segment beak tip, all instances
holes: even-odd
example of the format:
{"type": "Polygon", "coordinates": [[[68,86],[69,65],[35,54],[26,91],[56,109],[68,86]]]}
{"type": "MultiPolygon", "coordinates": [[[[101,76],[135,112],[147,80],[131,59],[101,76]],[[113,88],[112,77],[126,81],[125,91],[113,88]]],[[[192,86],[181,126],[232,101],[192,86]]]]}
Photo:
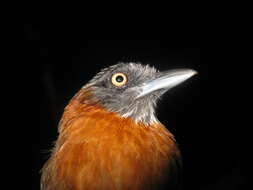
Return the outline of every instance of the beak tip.
{"type": "Polygon", "coordinates": [[[199,73],[197,71],[192,69],[191,71],[192,75],[193,76],[199,73]]]}
{"type": "Polygon", "coordinates": [[[189,78],[195,75],[199,74],[198,71],[191,69],[188,71],[188,74],[189,78]]]}

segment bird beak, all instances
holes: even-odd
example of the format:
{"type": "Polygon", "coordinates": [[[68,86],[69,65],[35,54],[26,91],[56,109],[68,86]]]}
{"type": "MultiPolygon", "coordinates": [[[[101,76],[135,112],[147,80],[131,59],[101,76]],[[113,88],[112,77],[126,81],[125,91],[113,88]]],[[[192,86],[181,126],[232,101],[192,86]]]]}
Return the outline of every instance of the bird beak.
{"type": "Polygon", "coordinates": [[[188,79],[198,73],[194,70],[190,69],[174,69],[176,70],[171,70],[163,72],[159,72],[156,78],[146,82],[142,84],[139,88],[139,95],[136,97],[139,98],[158,90],[162,90],[165,92],[170,89],[174,87],[188,79]]]}

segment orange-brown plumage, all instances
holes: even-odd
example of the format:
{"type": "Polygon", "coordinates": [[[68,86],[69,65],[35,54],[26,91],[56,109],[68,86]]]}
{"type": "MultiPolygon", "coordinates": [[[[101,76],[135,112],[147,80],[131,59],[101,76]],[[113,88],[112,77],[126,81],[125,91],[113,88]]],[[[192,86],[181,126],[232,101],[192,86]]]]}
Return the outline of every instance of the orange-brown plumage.
{"type": "Polygon", "coordinates": [[[57,189],[66,190],[72,189],[72,190],[95,189],[100,190],[133,189],[152,189],[160,183],[169,171],[170,162],[180,156],[172,134],[161,124],[155,124],[150,126],[140,123],[136,123],[131,119],[121,117],[117,114],[109,112],[98,105],[87,105],[82,103],[85,98],[76,96],[69,104],[66,108],[60,123],[60,133],[51,157],[43,169],[42,183],[50,184],[48,190],[53,190],[57,189]]]}
{"type": "Polygon", "coordinates": [[[164,92],[190,77],[196,72],[188,69],[174,70],[169,72],[161,73],[150,67],[132,63],[126,64],[121,63],[102,70],[72,98],[65,110],[59,125],[59,135],[52,152],[51,156],[42,169],[41,190],[149,190],[161,188],[166,184],[175,185],[177,181],[177,172],[180,166],[180,153],[173,135],[159,122],[154,113],[154,108],[157,100],[164,92]]]}

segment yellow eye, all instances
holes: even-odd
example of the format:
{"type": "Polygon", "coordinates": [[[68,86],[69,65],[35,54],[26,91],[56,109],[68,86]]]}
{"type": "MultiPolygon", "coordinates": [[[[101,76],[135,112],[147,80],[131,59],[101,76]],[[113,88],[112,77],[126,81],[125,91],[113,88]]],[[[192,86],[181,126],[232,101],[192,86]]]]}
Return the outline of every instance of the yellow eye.
{"type": "Polygon", "coordinates": [[[123,73],[116,73],[112,76],[111,80],[112,84],[116,86],[120,87],[126,84],[127,82],[127,76],[123,73]]]}

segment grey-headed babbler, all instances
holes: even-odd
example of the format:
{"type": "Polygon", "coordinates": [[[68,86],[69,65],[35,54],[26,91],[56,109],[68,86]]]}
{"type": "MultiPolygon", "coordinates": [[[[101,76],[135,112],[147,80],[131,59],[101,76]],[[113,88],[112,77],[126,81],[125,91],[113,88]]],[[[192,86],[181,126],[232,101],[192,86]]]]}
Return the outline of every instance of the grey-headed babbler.
{"type": "Polygon", "coordinates": [[[150,190],[168,187],[169,190],[177,181],[178,171],[181,163],[180,153],[174,137],[157,118],[155,114],[155,109],[157,101],[166,91],[179,84],[196,74],[196,71],[189,69],[178,69],[161,72],[150,66],[137,63],[120,63],[104,69],[96,75],[74,96],[66,107],[59,125],[59,135],[51,154],[51,156],[42,169],[41,190],[150,190]]]}

